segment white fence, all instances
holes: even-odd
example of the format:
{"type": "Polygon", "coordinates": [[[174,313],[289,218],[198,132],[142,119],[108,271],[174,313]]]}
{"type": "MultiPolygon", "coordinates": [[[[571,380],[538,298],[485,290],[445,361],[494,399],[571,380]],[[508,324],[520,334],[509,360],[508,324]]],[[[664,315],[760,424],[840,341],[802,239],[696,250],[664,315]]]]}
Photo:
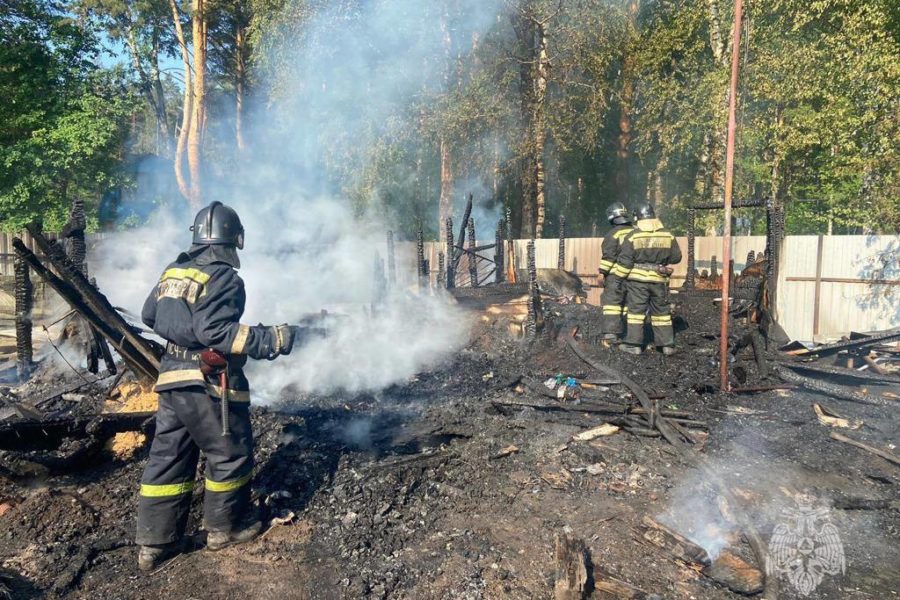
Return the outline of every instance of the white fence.
{"type": "Polygon", "coordinates": [[[785,241],[779,276],[777,310],[779,321],[792,338],[803,340],[832,339],[853,331],[868,331],[886,329],[900,326],[900,236],[788,236],[785,241]]]}
{"type": "MultiPolygon", "coordinates": [[[[872,331],[900,326],[900,236],[787,236],[783,249],[779,279],[777,313],[779,321],[789,336],[799,340],[832,339],[853,331],[872,331]]],[[[600,260],[602,238],[572,238],[565,241],[565,268],[579,275],[588,286],[588,302],[598,304],[601,289],[594,287],[600,260]]],[[[721,237],[695,237],[695,262],[697,271],[708,270],[715,256],[720,274],[724,271],[721,237]]],[[[761,253],[765,248],[765,236],[741,236],[733,238],[732,256],[736,272],[743,270],[748,252],[761,253]]],[[[560,243],[558,239],[542,239],[534,241],[537,268],[557,268],[560,243]]],[[[678,237],[684,258],[673,274],[673,286],[680,286],[687,272],[687,239],[678,237]]],[[[445,248],[436,242],[426,243],[425,251],[433,278],[437,270],[438,252],[445,248]]],[[[516,267],[524,269],[527,240],[516,240],[516,267]]],[[[479,270],[480,276],[485,277],[492,264],[483,262],[479,270]]],[[[465,258],[460,265],[460,277],[468,272],[465,258]]],[[[404,244],[403,253],[414,252],[414,246],[404,244]]],[[[483,255],[492,259],[494,250],[488,250],[483,255]]],[[[479,246],[494,241],[478,241],[479,246]]]]}

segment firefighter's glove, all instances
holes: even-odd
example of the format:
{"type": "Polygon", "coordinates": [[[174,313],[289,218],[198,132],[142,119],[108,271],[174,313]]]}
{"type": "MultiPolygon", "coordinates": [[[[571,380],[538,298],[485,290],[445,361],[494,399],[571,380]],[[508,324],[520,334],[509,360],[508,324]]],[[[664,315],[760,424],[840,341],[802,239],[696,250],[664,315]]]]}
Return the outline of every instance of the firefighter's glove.
{"type": "Polygon", "coordinates": [[[292,350],[295,338],[295,328],[283,323],[282,325],[272,326],[268,328],[271,336],[272,342],[269,354],[267,358],[271,360],[280,355],[288,355],[292,350]]]}
{"type": "Polygon", "coordinates": [[[674,269],[666,265],[661,264],[657,266],[657,272],[662,275],[667,277],[673,275],[674,269]]]}

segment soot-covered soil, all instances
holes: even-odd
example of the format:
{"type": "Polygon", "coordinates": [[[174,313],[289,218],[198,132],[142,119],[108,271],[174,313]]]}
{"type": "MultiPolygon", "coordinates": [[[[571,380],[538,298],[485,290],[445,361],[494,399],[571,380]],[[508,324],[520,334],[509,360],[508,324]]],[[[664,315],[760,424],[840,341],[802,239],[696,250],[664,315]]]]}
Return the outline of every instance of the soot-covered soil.
{"type": "MultiPolygon", "coordinates": [[[[635,358],[591,342],[597,329],[598,309],[582,305],[547,305],[548,331],[533,343],[510,340],[503,322],[479,321],[470,345],[445,364],[375,395],[287,398],[278,406],[254,410],[258,468],[254,487],[270,518],[281,521],[253,543],[213,553],[203,549],[202,531],[194,535],[194,549],[146,576],[136,570],[136,549],[131,543],[138,484],[147,450],[128,461],[100,460],[80,472],[38,480],[0,479],[0,580],[15,598],[305,598],[516,599],[553,597],[555,537],[563,531],[586,541],[596,576],[606,574],[643,589],[649,598],[724,599],[740,597],[644,539],[640,521],[647,516],[663,522],[712,551],[724,545],[755,563],[729,513],[746,513],[766,541],[802,491],[814,497],[839,532],[847,562],[844,574],[826,575],[810,597],[833,600],[889,598],[900,589],[897,504],[898,470],[888,462],[829,438],[830,430],[816,422],[814,401],[865,423],[852,436],[883,448],[897,432],[896,409],[844,402],[793,390],[737,395],[716,393],[717,312],[708,296],[680,300],[682,353],[666,359],[656,352],[635,358]],[[623,431],[588,442],[572,441],[573,435],[607,421],[605,415],[577,410],[596,402],[636,404],[622,385],[585,388],[582,403],[551,410],[540,407],[557,402],[535,391],[533,384],[561,372],[584,381],[603,378],[566,348],[565,339],[575,330],[593,359],[622,371],[658,399],[661,409],[684,412],[707,427],[686,424],[697,442],[694,448],[728,485],[740,506],[724,506],[716,488],[664,440],[623,431]],[[881,507],[867,510],[843,509],[860,505],[881,507]]],[[[749,385],[765,384],[748,349],[737,358],[749,385]]],[[[198,532],[201,485],[197,488],[190,531],[198,532]]],[[[778,598],[802,597],[785,580],[778,598]]],[[[593,598],[616,597],[597,591],[593,598]]]]}

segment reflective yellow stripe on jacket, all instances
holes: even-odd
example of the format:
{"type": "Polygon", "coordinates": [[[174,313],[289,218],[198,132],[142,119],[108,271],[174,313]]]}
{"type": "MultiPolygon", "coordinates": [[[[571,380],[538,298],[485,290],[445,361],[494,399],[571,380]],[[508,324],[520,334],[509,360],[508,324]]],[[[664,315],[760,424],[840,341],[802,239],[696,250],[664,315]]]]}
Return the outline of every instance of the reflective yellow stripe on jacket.
{"type": "Polygon", "coordinates": [[[201,284],[207,284],[211,276],[196,268],[171,268],[164,271],[159,281],[164,281],[168,279],[190,279],[201,284]]]}
{"type": "Polygon", "coordinates": [[[667,283],[668,278],[654,270],[644,269],[635,267],[631,269],[627,276],[628,280],[633,281],[653,283],[667,283]]]}

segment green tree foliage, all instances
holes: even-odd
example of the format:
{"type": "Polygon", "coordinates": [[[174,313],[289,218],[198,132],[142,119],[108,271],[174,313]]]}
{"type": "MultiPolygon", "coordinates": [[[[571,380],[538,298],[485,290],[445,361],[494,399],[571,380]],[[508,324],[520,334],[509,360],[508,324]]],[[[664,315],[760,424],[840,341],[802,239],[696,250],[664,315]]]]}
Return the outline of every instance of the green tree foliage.
{"type": "Polygon", "coordinates": [[[4,230],[17,230],[31,220],[42,219],[51,227],[60,225],[73,197],[79,195],[95,205],[106,191],[121,183],[120,170],[123,160],[122,147],[131,101],[118,82],[116,74],[98,69],[94,64],[95,41],[73,22],[43,3],[23,1],[0,4],[0,95],[4,100],[0,105],[0,211],[4,230]]]}

